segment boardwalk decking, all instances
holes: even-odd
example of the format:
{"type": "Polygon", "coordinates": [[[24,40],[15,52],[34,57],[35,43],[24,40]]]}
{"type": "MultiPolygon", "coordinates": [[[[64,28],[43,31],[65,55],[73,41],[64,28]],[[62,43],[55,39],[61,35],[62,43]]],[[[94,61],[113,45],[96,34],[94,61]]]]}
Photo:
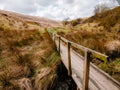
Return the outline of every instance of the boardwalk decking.
{"type": "MultiPolygon", "coordinates": [[[[90,64],[90,68],[89,81],[88,90],[120,90],[120,83],[113,79],[107,74],[91,63],[90,64]]],[[[73,79],[77,85],[80,90],[83,90],[83,75],[85,71],[84,70],[84,58],[76,52],[71,48],[70,47],[70,51],[71,65],[71,70],[72,74],[71,75],[73,79]]],[[[67,69],[69,70],[68,53],[68,49],[67,45],[63,44],[63,43],[61,40],[59,44],[59,40],[55,40],[56,45],[59,49],[57,50],[60,50],[60,53],[62,61],[67,69]]]]}

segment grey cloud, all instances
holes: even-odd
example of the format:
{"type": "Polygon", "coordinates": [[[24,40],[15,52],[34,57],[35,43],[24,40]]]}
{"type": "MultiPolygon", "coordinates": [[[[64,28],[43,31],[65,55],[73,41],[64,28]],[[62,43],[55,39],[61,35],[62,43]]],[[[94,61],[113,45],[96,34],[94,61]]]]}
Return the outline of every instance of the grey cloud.
{"type": "Polygon", "coordinates": [[[92,15],[92,12],[94,11],[90,11],[88,10],[93,10],[92,7],[93,9],[97,2],[96,0],[90,0],[92,1],[86,0],[87,1],[79,0],[57,0],[59,1],[55,3],[55,1],[54,4],[50,5],[46,8],[44,8],[44,12],[39,12],[38,14],[40,15],[44,13],[45,16],[49,17],[49,18],[53,17],[51,18],[58,19],[65,19],[63,18],[70,17],[72,19],[78,18],[79,17],[83,17],[92,15]],[[45,13],[46,12],[48,12],[50,13],[48,14],[45,13]],[[55,4],[55,7],[54,5],[55,4]],[[52,7],[49,7],[50,6],[52,7]]]}
{"type": "Polygon", "coordinates": [[[57,2],[57,0],[35,0],[36,4],[39,4],[41,6],[48,6],[57,2]]]}
{"type": "Polygon", "coordinates": [[[16,12],[28,14],[33,15],[45,17],[49,18],[62,20],[63,19],[67,17],[70,17],[72,19],[79,18],[77,17],[82,17],[91,16],[93,13],[94,7],[97,3],[98,5],[98,1],[106,1],[104,0],[0,0],[0,8],[2,9],[16,11],[16,12]]]}
{"type": "Polygon", "coordinates": [[[58,0],[60,1],[64,4],[71,4],[75,2],[77,0],[58,0]]]}
{"type": "Polygon", "coordinates": [[[65,2],[69,4],[74,3],[74,0],[65,0],[65,2]]]}
{"type": "MultiPolygon", "coordinates": [[[[3,4],[5,2],[5,0],[0,0],[0,3],[3,4]]],[[[6,0],[6,1],[8,1],[6,0]]]]}
{"type": "Polygon", "coordinates": [[[118,3],[120,6],[120,0],[116,0],[118,3]]]}
{"type": "Polygon", "coordinates": [[[16,11],[22,13],[29,14],[36,11],[37,8],[36,8],[34,4],[34,0],[29,1],[31,0],[23,0],[25,1],[20,0],[10,1],[12,0],[7,0],[5,4],[5,7],[3,7],[7,10],[9,10],[16,11]]]}

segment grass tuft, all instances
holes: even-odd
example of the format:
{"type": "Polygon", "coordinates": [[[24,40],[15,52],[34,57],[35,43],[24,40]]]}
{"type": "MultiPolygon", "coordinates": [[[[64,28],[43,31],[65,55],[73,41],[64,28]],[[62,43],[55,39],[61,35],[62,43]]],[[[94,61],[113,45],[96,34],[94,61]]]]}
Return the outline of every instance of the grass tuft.
{"type": "Polygon", "coordinates": [[[19,55],[18,58],[18,64],[23,65],[24,66],[28,64],[28,65],[32,62],[30,61],[31,59],[31,55],[30,54],[26,54],[24,55],[19,55]]]}
{"type": "Polygon", "coordinates": [[[1,75],[0,76],[0,82],[1,86],[6,87],[6,86],[10,86],[11,85],[10,81],[9,72],[5,72],[1,75]]]}

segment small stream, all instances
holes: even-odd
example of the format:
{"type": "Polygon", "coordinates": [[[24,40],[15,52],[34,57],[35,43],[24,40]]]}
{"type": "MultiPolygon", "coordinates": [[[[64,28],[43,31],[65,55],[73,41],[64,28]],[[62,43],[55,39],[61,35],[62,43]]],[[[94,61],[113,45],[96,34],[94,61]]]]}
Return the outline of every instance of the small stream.
{"type": "Polygon", "coordinates": [[[56,81],[55,88],[52,90],[76,90],[76,85],[72,78],[68,76],[68,74],[67,70],[63,64],[62,62],[60,66],[58,69],[58,77],[56,81]]]}

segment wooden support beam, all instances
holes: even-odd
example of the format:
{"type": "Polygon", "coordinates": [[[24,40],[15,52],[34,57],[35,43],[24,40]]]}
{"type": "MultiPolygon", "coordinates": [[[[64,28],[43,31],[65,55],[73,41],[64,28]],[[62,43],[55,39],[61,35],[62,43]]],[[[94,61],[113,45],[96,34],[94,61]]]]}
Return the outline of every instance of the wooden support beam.
{"type": "Polygon", "coordinates": [[[88,90],[89,86],[89,77],[90,65],[91,57],[91,53],[87,51],[86,50],[85,55],[84,67],[84,71],[83,76],[84,74],[83,81],[83,90],[88,90]]]}
{"type": "Polygon", "coordinates": [[[58,50],[60,54],[60,47],[61,37],[59,35],[58,40],[59,38],[59,43],[58,50]]]}
{"type": "Polygon", "coordinates": [[[70,49],[71,43],[69,42],[67,42],[68,52],[68,74],[70,77],[72,73],[71,66],[71,58],[70,49]]]}

